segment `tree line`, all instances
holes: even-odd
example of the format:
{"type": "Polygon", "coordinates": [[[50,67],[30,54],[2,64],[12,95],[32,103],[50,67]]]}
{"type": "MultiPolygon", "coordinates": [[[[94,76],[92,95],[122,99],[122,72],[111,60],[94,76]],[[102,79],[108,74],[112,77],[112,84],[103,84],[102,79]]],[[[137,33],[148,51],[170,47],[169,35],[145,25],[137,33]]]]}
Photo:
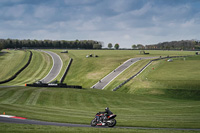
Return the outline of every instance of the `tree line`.
{"type": "Polygon", "coordinates": [[[132,49],[138,49],[145,50],[143,49],[156,50],[200,50],[200,41],[196,40],[180,40],[182,41],[178,41],[164,42],[156,44],[146,45],[138,44],[134,44],[132,45],[132,49]]]}
{"type": "Polygon", "coordinates": [[[200,50],[200,41],[196,40],[180,40],[182,41],[178,41],[164,42],[156,44],[148,45],[147,44],[146,49],[154,49],[169,50],[200,50]]]}
{"type": "MultiPolygon", "coordinates": [[[[77,40],[73,41],[61,40],[32,40],[28,39],[26,40],[10,39],[0,39],[0,50],[2,50],[4,48],[59,48],[64,49],[62,48],[75,49],[102,49],[103,45],[102,42],[91,40],[77,40]]],[[[141,44],[134,44],[132,45],[132,49],[140,49],[159,50],[200,50],[200,41],[196,40],[183,40],[179,41],[163,42],[162,43],[147,45],[146,46],[141,44]]],[[[114,47],[115,49],[119,49],[119,45],[117,42],[113,47],[113,44],[109,42],[108,47],[110,49],[112,49],[114,47]]]]}
{"type": "Polygon", "coordinates": [[[61,40],[33,40],[27,39],[27,40],[9,39],[0,39],[0,50],[4,48],[6,49],[7,48],[56,48],[78,49],[101,49],[102,47],[102,42],[91,40],[77,40],[73,41],[61,40]]]}

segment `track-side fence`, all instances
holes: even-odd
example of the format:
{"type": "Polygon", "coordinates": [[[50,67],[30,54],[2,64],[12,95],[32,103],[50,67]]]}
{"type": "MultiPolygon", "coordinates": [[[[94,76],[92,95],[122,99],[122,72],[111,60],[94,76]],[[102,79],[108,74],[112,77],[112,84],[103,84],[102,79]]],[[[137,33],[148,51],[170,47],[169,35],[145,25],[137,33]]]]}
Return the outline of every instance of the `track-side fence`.
{"type": "Polygon", "coordinates": [[[63,82],[67,74],[72,63],[73,59],[71,58],[65,71],[60,81],[60,83],[64,83],[63,82]]]}

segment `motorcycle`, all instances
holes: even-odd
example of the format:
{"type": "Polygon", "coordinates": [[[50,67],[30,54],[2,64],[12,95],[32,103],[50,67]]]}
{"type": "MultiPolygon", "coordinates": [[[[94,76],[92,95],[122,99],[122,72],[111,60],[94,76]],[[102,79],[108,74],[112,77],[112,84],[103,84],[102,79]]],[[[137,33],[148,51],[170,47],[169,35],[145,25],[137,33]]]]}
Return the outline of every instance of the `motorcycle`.
{"type": "Polygon", "coordinates": [[[104,115],[105,114],[100,114],[99,116],[98,114],[100,121],[103,123],[98,123],[98,121],[95,114],[95,118],[91,121],[91,126],[94,126],[92,127],[97,126],[103,126],[114,127],[116,124],[116,120],[114,118],[118,115],[112,114],[108,116],[104,115]]]}

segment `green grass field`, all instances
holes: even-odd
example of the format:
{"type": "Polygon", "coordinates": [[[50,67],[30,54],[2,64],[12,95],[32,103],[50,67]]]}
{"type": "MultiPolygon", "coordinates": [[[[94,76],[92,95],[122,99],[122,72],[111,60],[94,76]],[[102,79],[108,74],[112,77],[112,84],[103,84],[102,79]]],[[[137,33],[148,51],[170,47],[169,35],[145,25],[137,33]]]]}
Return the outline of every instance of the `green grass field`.
{"type": "Polygon", "coordinates": [[[167,62],[166,60],[156,61],[151,64],[142,74],[129,82],[117,91],[120,91],[137,94],[148,94],[166,96],[176,98],[193,99],[200,100],[199,93],[200,95],[200,89],[199,91],[200,84],[200,80],[199,76],[200,74],[200,70],[198,69],[200,65],[200,56],[195,56],[191,57],[181,58],[176,58],[171,62],[167,62]]]}
{"type": "Polygon", "coordinates": [[[131,129],[113,128],[88,128],[70,127],[64,127],[52,126],[34,125],[13,124],[12,124],[0,123],[0,133],[14,132],[15,133],[36,133],[34,132],[41,133],[78,133],[92,133],[96,132],[101,133],[123,133],[121,132],[128,133],[170,133],[197,133],[200,131],[191,131],[173,130],[161,130],[151,129],[147,130],[143,129],[131,129]]]}
{"type": "Polygon", "coordinates": [[[0,106],[1,112],[6,112],[6,114],[21,116],[31,119],[50,121],[58,122],[75,123],[89,124],[96,112],[101,111],[107,106],[109,106],[113,112],[117,114],[117,126],[128,126],[151,127],[163,127],[186,128],[200,128],[200,115],[199,111],[200,107],[200,101],[186,100],[179,100],[171,98],[163,98],[144,95],[136,95],[118,92],[113,92],[89,89],[79,90],[74,89],[58,88],[41,88],[19,87],[11,87],[9,88],[0,88],[0,92],[1,96],[0,101],[0,106]]]}
{"type": "Polygon", "coordinates": [[[91,87],[102,78],[119,66],[121,64],[127,60],[131,58],[139,57],[154,56],[152,57],[166,56],[171,55],[169,56],[180,55],[194,55],[195,53],[196,52],[176,51],[145,51],[150,53],[150,55],[146,55],[140,54],[140,50],[69,50],[69,57],[74,59],[74,60],[71,67],[69,72],[65,80],[66,83],[77,85],[81,85],[85,88],[89,88],[91,87]],[[89,54],[97,55],[100,57],[96,58],[86,58],[86,55],[90,55],[89,54]]]}
{"type": "Polygon", "coordinates": [[[27,51],[11,50],[3,50],[8,53],[0,54],[0,81],[6,80],[7,79],[11,77],[12,76],[24,66],[27,62],[29,58],[30,53],[27,51]]]}
{"type": "MultiPolygon", "coordinates": [[[[200,128],[200,117],[199,80],[198,76],[200,72],[198,68],[199,64],[199,56],[176,59],[172,62],[167,62],[164,60],[154,62],[144,71],[137,77],[115,92],[110,91],[114,87],[138,71],[142,67],[150,60],[142,60],[134,64],[112,82],[103,90],[90,89],[91,86],[125,61],[130,58],[146,56],[189,55],[194,55],[194,52],[176,51],[147,51],[151,55],[140,55],[139,51],[125,50],[69,50],[68,54],[61,54],[61,50],[52,50],[60,55],[65,65],[67,65],[70,57],[74,59],[72,65],[65,81],[65,83],[77,85],[83,85],[84,89],[80,90],[63,88],[44,88],[22,87],[7,87],[0,88],[0,114],[4,112],[9,115],[14,115],[38,120],[71,123],[91,124],[90,123],[97,111],[103,111],[106,106],[109,106],[112,112],[116,113],[117,126],[155,127],[180,128],[200,128]],[[94,54],[100,56],[97,58],[85,58],[89,54],[94,54]],[[153,66],[155,69],[151,70],[153,66]]],[[[168,130],[146,130],[105,128],[107,129],[91,128],[81,128],[65,127],[11,124],[0,123],[0,131],[7,132],[80,132],[147,132],[164,133],[170,131],[168,130]]],[[[9,85],[15,85],[16,83],[23,84],[24,80],[31,81],[35,78],[45,76],[51,67],[50,57],[46,54],[37,51],[33,51],[35,56],[32,64],[15,80],[9,83],[9,85]],[[44,58],[48,58],[50,60],[46,62],[44,58]],[[21,79],[24,75],[28,79],[21,79]],[[39,63],[38,59],[43,59],[39,63]],[[48,68],[43,66],[49,66],[48,68]]],[[[194,131],[186,131],[170,130],[172,133],[187,132],[196,132],[194,131]]],[[[61,73],[57,78],[61,77],[61,73]]]]}
{"type": "MultiPolygon", "coordinates": [[[[49,72],[51,68],[53,63],[51,57],[47,54],[46,53],[34,50],[32,50],[33,55],[32,58],[31,62],[28,67],[24,70],[13,80],[7,83],[1,85],[23,85],[27,83],[32,83],[45,77],[49,72]]],[[[17,53],[21,53],[21,51],[17,51],[17,53]]],[[[23,58],[27,58],[28,56],[27,57],[23,57],[23,58]]],[[[12,62],[16,64],[18,63],[12,62]]],[[[26,56],[25,54],[24,56],[26,56]]],[[[6,69],[5,67],[4,69],[6,69]]]]}
{"type": "Polygon", "coordinates": [[[126,70],[110,83],[103,89],[106,90],[112,90],[126,80],[137,73],[137,72],[141,70],[141,68],[143,68],[150,60],[148,59],[144,59],[146,60],[141,60],[135,63],[126,70]]]}

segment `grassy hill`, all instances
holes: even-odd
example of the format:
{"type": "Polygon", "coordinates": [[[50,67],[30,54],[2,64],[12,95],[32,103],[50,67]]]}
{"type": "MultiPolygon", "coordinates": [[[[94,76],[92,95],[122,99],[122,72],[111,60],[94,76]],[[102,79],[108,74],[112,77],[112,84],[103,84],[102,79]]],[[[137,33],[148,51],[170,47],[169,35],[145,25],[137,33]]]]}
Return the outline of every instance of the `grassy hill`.
{"type": "MultiPolygon", "coordinates": [[[[117,91],[128,92],[128,93],[141,94],[148,94],[166,96],[176,98],[193,99],[200,100],[199,93],[200,95],[199,85],[200,87],[200,81],[199,74],[200,76],[200,71],[198,68],[200,64],[199,59],[200,61],[200,56],[192,56],[194,57],[179,58],[173,59],[173,62],[167,62],[166,60],[156,61],[151,64],[142,74],[129,82],[117,91]]],[[[129,70],[124,73],[125,75],[127,74],[129,70]]]]}
{"type": "MultiPolygon", "coordinates": [[[[26,83],[32,83],[45,77],[49,72],[52,66],[53,62],[50,56],[47,54],[46,53],[34,50],[32,50],[33,55],[32,58],[32,59],[28,67],[24,70],[13,80],[7,83],[1,85],[24,85],[26,83]]],[[[14,60],[16,59],[17,60],[23,59],[24,64],[27,62],[29,55],[30,54],[27,55],[27,54],[22,57],[20,57],[16,55],[16,58],[7,59],[7,62],[12,62],[10,63],[14,65],[12,66],[11,64],[10,67],[11,65],[15,71],[18,67],[14,67],[18,65],[18,62],[14,60]],[[25,60],[22,58],[27,58],[27,60],[25,60]]],[[[19,54],[24,52],[22,51],[16,51],[13,53],[12,51],[11,54],[19,54]]],[[[5,67],[1,69],[7,71],[11,71],[10,69],[8,70],[5,67]]],[[[11,74],[7,74],[10,75],[11,77],[11,74]]],[[[7,56],[6,58],[8,58],[7,56]]],[[[22,65],[21,66],[22,68],[22,65]]]]}
{"type": "MultiPolygon", "coordinates": [[[[65,82],[70,84],[81,85],[85,88],[89,88],[92,86],[102,78],[119,66],[121,64],[127,60],[131,58],[139,57],[154,56],[152,57],[166,56],[171,55],[169,56],[178,55],[194,55],[195,53],[196,52],[176,51],[145,51],[150,53],[150,55],[148,55],[140,54],[140,50],[69,50],[68,56],[74,59],[74,60],[71,67],[69,72],[65,80],[65,82]],[[96,55],[100,56],[96,58],[86,58],[86,55],[91,55],[90,54],[96,55]]],[[[144,66],[145,63],[140,64],[144,66]]]]}
{"type": "MultiPolygon", "coordinates": [[[[111,50],[69,50],[69,54],[60,54],[61,50],[53,50],[59,54],[64,61],[66,65],[70,56],[74,60],[66,79],[65,82],[69,84],[82,85],[85,89],[80,90],[63,88],[43,88],[21,87],[0,87],[0,114],[4,112],[9,115],[14,115],[38,120],[60,122],[89,124],[96,112],[103,111],[106,106],[109,106],[112,111],[117,114],[117,126],[157,127],[186,128],[200,128],[200,112],[199,85],[198,78],[199,72],[198,68],[199,64],[199,56],[176,59],[172,62],[167,62],[164,60],[153,62],[143,73],[120,89],[116,92],[110,91],[113,87],[126,79],[137,71],[149,61],[147,60],[142,60],[136,63],[128,69],[111,83],[110,85],[103,90],[88,89],[94,84],[103,77],[129,58],[139,57],[148,55],[140,55],[139,51],[111,50]],[[97,58],[85,58],[89,54],[94,54],[100,56],[97,58]],[[153,66],[155,69],[151,70],[153,66]]],[[[58,131],[62,132],[66,131],[95,132],[153,132],[169,132],[169,130],[147,130],[125,129],[105,129],[73,128],[48,126],[24,125],[11,124],[11,128],[7,131],[15,130],[21,132],[29,131],[50,132],[58,131]]],[[[51,67],[50,57],[44,53],[38,51],[34,51],[35,57],[29,68],[18,78],[9,84],[15,85],[17,83],[22,84],[26,79],[21,79],[26,74],[27,81],[31,81],[35,78],[44,76],[51,67]],[[49,59],[47,63],[45,58],[49,59]]],[[[150,56],[184,55],[194,54],[194,52],[174,51],[145,51],[150,52],[150,56]]],[[[0,123],[0,130],[5,131],[5,127],[9,127],[9,124],[0,123]]],[[[176,131],[172,130],[172,132],[183,132],[181,131],[176,131]]],[[[191,133],[196,131],[187,131],[191,133]]]]}
{"type": "Polygon", "coordinates": [[[26,117],[30,119],[43,120],[48,121],[63,122],[78,123],[89,124],[96,112],[103,111],[106,106],[109,106],[112,111],[117,114],[117,126],[129,126],[152,127],[165,127],[188,128],[200,128],[200,115],[199,111],[200,107],[200,101],[185,100],[181,100],[169,99],[144,95],[137,95],[129,94],[118,92],[111,92],[98,90],[88,89],[80,90],[61,88],[42,88],[20,87],[12,87],[8,88],[0,88],[0,112],[6,112],[6,114],[14,115],[26,117]]]}
{"type": "Polygon", "coordinates": [[[7,79],[11,77],[12,76],[24,66],[27,62],[29,58],[29,54],[31,54],[27,51],[11,50],[4,50],[5,53],[0,54],[0,81],[6,80],[7,79]]]}

